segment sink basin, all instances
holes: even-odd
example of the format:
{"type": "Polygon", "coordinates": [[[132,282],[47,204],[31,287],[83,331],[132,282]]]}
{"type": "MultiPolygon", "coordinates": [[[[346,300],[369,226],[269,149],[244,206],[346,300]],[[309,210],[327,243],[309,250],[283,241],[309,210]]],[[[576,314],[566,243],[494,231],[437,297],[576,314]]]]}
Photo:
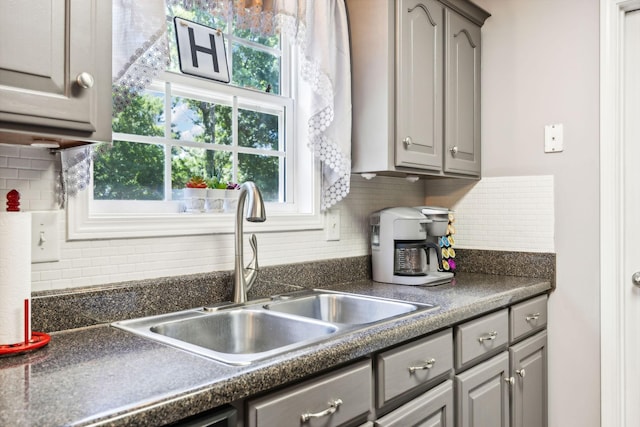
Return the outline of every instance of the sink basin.
{"type": "Polygon", "coordinates": [[[292,344],[325,336],[336,331],[337,327],[332,325],[314,322],[308,322],[288,317],[280,316],[264,311],[235,309],[231,311],[224,311],[201,317],[156,325],[150,328],[152,332],[218,352],[230,354],[249,354],[265,352],[292,344]]]}
{"type": "Polygon", "coordinates": [[[113,323],[116,327],[208,357],[233,365],[244,365],[313,342],[332,334],[339,330],[336,325],[303,318],[297,318],[260,309],[237,308],[209,313],[198,311],[185,312],[174,321],[175,314],[169,315],[174,317],[157,316],[113,323]]]}
{"type": "Polygon", "coordinates": [[[357,325],[375,322],[415,311],[419,307],[414,304],[343,294],[323,293],[321,294],[270,303],[265,306],[268,310],[316,319],[333,323],[357,325]]]}
{"type": "Polygon", "coordinates": [[[356,331],[376,322],[415,312],[433,309],[434,305],[411,303],[337,292],[308,290],[284,295],[267,300],[194,309],[161,315],[115,322],[112,326],[209,358],[232,365],[245,365],[309,345],[323,342],[342,333],[356,331]]]}

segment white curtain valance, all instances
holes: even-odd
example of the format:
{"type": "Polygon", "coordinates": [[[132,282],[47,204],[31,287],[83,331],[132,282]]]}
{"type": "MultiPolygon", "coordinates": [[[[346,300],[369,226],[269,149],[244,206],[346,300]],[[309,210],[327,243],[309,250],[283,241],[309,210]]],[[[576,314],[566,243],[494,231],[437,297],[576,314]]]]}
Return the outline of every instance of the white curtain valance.
{"type": "Polygon", "coordinates": [[[113,5],[113,56],[114,114],[119,112],[165,68],[169,60],[166,32],[167,22],[166,5],[180,5],[188,9],[196,7],[206,10],[256,34],[269,35],[279,32],[286,34],[299,50],[302,63],[298,70],[299,93],[297,101],[298,115],[304,118],[306,125],[302,131],[309,147],[322,162],[322,182],[321,210],[328,209],[347,196],[350,187],[351,151],[351,85],[349,45],[346,8],[343,0],[114,0],[113,5]]]}

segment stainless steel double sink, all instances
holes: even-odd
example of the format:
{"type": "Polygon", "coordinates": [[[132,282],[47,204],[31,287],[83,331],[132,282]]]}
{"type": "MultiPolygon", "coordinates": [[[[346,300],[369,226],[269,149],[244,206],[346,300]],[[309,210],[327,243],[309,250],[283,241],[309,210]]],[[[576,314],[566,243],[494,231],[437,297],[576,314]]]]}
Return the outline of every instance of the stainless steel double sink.
{"type": "Polygon", "coordinates": [[[232,365],[245,365],[335,337],[339,334],[359,329],[383,321],[417,312],[438,308],[434,305],[414,303],[322,290],[311,290],[282,295],[265,300],[252,301],[242,304],[232,304],[194,309],[167,314],[123,321],[112,323],[115,327],[207,357],[232,365]]]}

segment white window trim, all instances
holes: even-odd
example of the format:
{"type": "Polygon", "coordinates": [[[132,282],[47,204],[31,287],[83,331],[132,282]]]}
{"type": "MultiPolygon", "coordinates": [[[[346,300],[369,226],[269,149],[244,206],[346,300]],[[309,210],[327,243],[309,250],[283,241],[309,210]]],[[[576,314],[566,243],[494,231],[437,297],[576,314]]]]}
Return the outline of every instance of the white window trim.
{"type": "MultiPolygon", "coordinates": [[[[103,214],[90,211],[89,198],[91,193],[88,189],[67,200],[67,240],[84,240],[122,238],[180,236],[193,235],[234,233],[235,213],[210,213],[197,214],[175,213],[147,213],[103,214]]],[[[313,161],[314,165],[310,184],[300,183],[302,188],[295,188],[293,192],[311,202],[310,212],[278,212],[274,208],[277,204],[267,203],[265,207],[267,215],[267,221],[258,224],[246,222],[244,226],[245,231],[258,233],[263,232],[310,230],[323,228],[324,224],[323,215],[320,214],[319,192],[320,173],[317,161],[313,161]],[[306,188],[313,189],[307,194],[301,194],[300,190],[306,188]]],[[[296,168],[305,166],[296,160],[296,168]]]]}
{"type": "MultiPolygon", "coordinates": [[[[178,236],[234,233],[235,213],[210,213],[197,214],[175,213],[100,213],[91,210],[89,201],[92,196],[93,182],[88,189],[67,200],[67,240],[82,240],[178,236]]],[[[288,197],[293,196],[293,203],[266,203],[267,221],[263,223],[246,223],[243,228],[250,233],[322,229],[324,225],[324,217],[320,212],[320,165],[309,149],[305,149],[304,144],[299,142],[300,129],[302,125],[295,121],[295,109],[293,113],[295,125],[287,126],[288,138],[292,141],[297,141],[288,159],[288,171],[293,171],[295,178],[287,192],[288,197]]],[[[207,83],[176,74],[172,79],[188,79],[193,86],[205,88],[207,83]]],[[[225,86],[219,85],[222,92],[230,90],[225,86]]],[[[167,206],[167,202],[161,202],[163,206],[167,206]]]]}

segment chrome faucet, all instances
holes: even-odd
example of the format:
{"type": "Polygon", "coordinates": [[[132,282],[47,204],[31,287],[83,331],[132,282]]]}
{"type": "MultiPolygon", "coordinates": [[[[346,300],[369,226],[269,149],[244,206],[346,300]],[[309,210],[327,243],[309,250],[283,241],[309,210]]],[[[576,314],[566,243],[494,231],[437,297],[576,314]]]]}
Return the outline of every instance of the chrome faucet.
{"type": "Polygon", "coordinates": [[[252,259],[245,269],[243,258],[243,214],[249,222],[265,222],[266,216],[262,195],[256,185],[250,181],[246,181],[241,187],[237,203],[235,225],[235,262],[233,298],[233,302],[238,303],[242,303],[247,301],[247,294],[257,278],[258,266],[257,239],[254,233],[250,239],[250,244],[252,249],[253,255],[252,259]],[[246,213],[245,210],[245,199],[246,201],[246,213]]]}

